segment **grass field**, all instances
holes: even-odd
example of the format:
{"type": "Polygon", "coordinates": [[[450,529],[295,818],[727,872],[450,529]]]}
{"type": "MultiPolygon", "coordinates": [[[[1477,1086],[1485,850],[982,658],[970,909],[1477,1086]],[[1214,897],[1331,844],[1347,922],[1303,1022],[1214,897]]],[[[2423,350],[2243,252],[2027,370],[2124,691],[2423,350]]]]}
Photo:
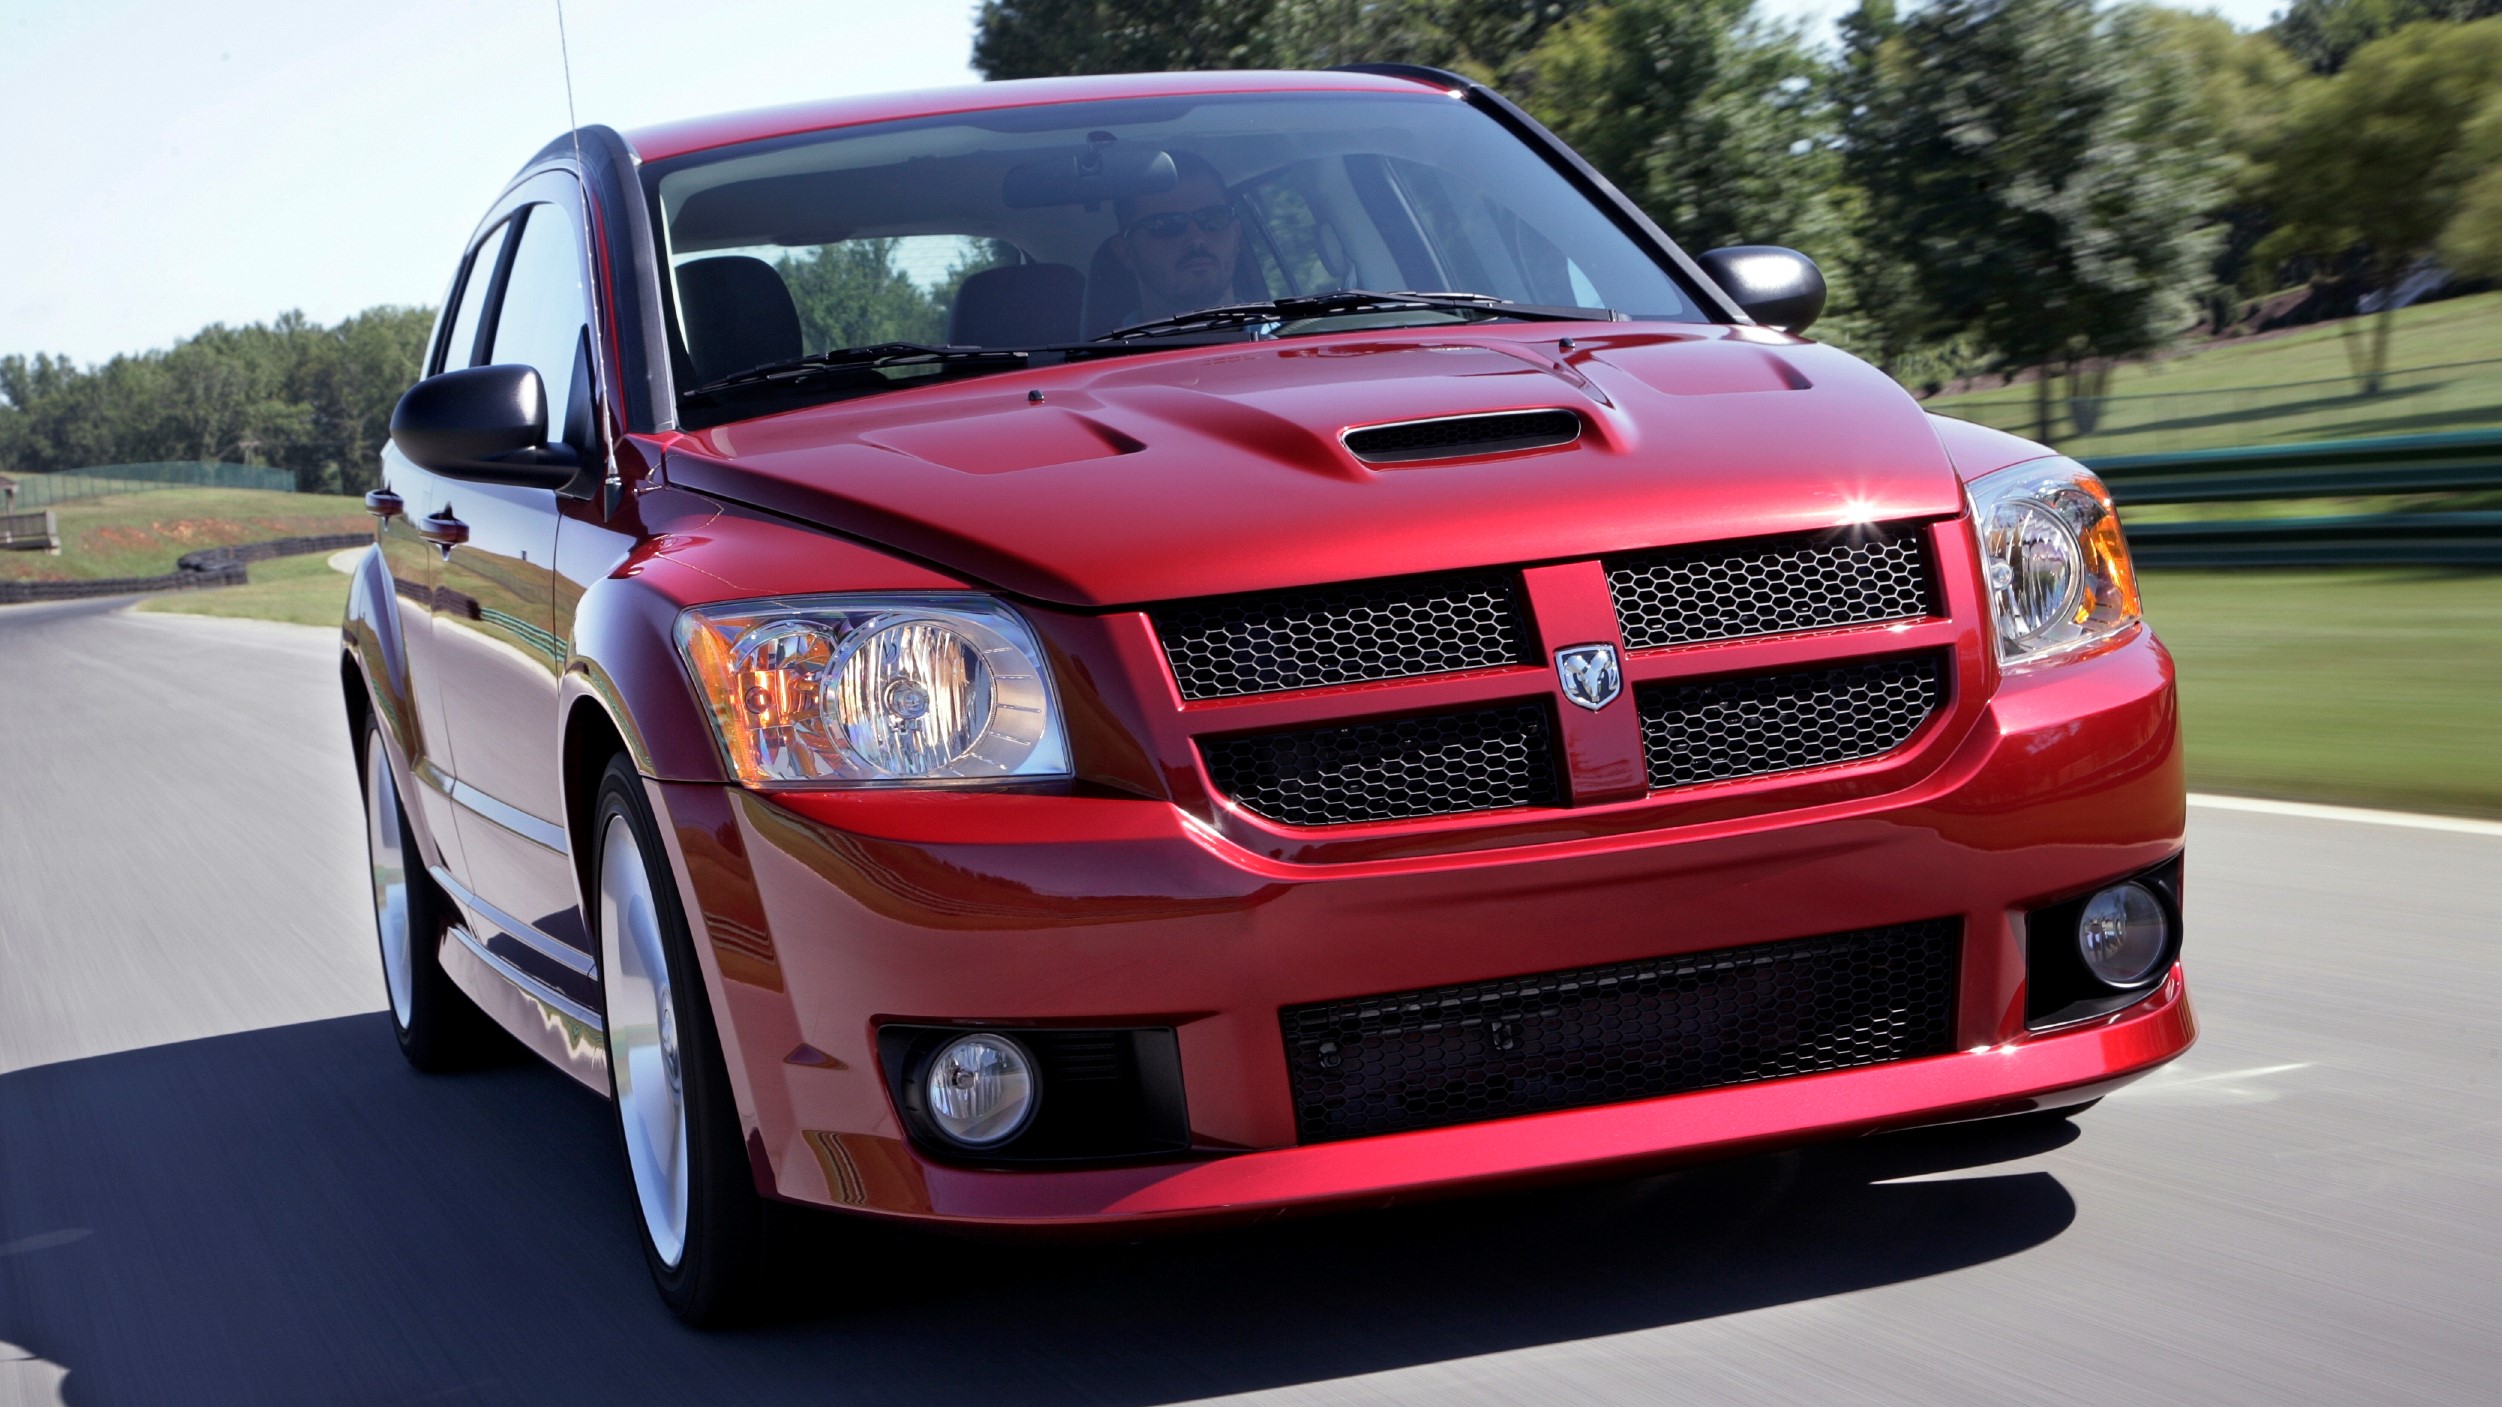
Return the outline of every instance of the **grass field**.
{"type": "MultiPolygon", "coordinates": [[[[60,556],[25,552],[0,553],[0,579],[78,579],[159,575],[174,571],[176,559],[186,551],[290,536],[369,531],[373,522],[356,499],[338,496],[283,493],[253,490],[181,488],[81,500],[54,509],[63,547],[60,556]]],[[[255,565],[251,575],[259,581],[263,569],[255,565]]]]}
{"type": "Polygon", "coordinates": [[[2407,571],[2299,572],[2148,572],[2144,587],[2149,618],[2178,659],[2191,782],[2194,790],[2502,817],[2502,573],[2407,571]]]}
{"type": "Polygon", "coordinates": [[[238,587],[163,593],[147,598],[137,608],[144,611],[275,620],[336,630],[343,616],[349,577],[327,566],[330,553],[315,553],[248,564],[250,583],[238,587]]]}
{"type": "MultiPolygon", "coordinates": [[[[2347,337],[2368,331],[2364,318],[2253,338],[2221,342],[2165,359],[2121,366],[2112,373],[2103,420],[2093,433],[2077,434],[2062,412],[2052,438],[2063,451],[2083,456],[2138,453],[2502,427],[2502,291],[2400,310],[2391,343],[2388,384],[2375,396],[2360,395],[2348,358],[2347,337]]],[[[1932,399],[1927,408],[2032,436],[2034,386],[2017,385],[1932,399]]]]}

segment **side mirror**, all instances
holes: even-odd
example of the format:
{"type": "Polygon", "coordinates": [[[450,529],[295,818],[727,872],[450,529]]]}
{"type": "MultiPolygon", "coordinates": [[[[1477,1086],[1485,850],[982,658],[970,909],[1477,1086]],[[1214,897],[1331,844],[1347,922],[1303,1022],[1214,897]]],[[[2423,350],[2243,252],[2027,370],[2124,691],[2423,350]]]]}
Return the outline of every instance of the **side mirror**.
{"type": "Polygon", "coordinates": [[[1827,297],[1826,284],[1816,263],[1796,251],[1776,246],[1736,246],[1708,251],[1697,262],[1749,316],[1764,325],[1795,334],[1812,324],[1823,310],[1827,297]]]}
{"type": "Polygon", "coordinates": [[[490,365],[445,372],[418,382],[399,398],[389,429],[393,441],[416,465],[454,479],[557,489],[573,480],[581,457],[569,446],[549,444],[545,393],[538,371],[526,365],[490,365]]]}

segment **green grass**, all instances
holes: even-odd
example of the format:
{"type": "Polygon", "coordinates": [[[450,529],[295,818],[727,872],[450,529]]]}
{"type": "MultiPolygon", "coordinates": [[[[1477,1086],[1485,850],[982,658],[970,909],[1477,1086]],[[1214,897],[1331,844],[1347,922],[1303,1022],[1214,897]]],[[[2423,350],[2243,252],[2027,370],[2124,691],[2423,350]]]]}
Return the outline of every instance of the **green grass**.
{"type": "MultiPolygon", "coordinates": [[[[2400,310],[2390,344],[2389,382],[2377,396],[2361,395],[2348,358],[2348,337],[2368,333],[2368,319],[2352,319],[2276,334],[2212,343],[2165,359],[2123,365],[2113,372],[2105,394],[2115,398],[2094,433],[2078,434],[2060,406],[2052,438],[2063,451],[2083,457],[2502,427],[2502,291],[2400,310]]],[[[2028,383],[1932,399],[1927,407],[2030,436],[2034,433],[2033,386],[2028,383]]]]}
{"type": "Polygon", "coordinates": [[[2204,791],[2502,817],[2502,573],[2379,571],[2310,572],[2243,570],[2149,572],[2143,584],[2149,617],[2178,660],[2191,786],[2204,791]]]}
{"type": "Polygon", "coordinates": [[[138,607],[142,611],[270,620],[337,629],[343,616],[350,577],[327,566],[328,552],[250,563],[250,583],[244,586],[157,594],[144,600],[138,607]]]}
{"type": "Polygon", "coordinates": [[[174,571],[176,559],[188,551],[289,536],[371,531],[372,521],[358,500],[341,496],[283,493],[254,490],[180,488],[75,501],[54,510],[63,547],[60,556],[27,552],[0,553],[0,579],[56,580],[159,575],[174,571]]]}

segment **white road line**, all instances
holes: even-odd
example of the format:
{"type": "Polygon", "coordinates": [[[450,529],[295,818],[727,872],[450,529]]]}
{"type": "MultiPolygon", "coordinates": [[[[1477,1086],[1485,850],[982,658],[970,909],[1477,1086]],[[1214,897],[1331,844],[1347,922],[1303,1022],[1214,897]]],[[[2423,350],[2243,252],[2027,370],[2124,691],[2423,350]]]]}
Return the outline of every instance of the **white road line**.
{"type": "Polygon", "coordinates": [[[2502,822],[2467,818],[2209,794],[2190,794],[2188,804],[2198,807],[2474,835],[2502,837],[2502,822]]]}

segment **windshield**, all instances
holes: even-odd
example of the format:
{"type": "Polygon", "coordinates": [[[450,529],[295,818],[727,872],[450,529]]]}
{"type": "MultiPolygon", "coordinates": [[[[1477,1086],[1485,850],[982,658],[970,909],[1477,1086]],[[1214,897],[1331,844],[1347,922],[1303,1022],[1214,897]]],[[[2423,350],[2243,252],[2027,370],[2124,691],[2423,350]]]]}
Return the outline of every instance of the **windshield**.
{"type": "MultiPolygon", "coordinates": [[[[1476,109],[1441,94],[1300,94],[1141,99],[1041,106],[860,126],[703,152],[649,168],[669,274],[676,378],[682,392],[793,358],[885,344],[997,348],[1062,346],[1216,307],[1357,290],[1479,294],[1486,310],[1412,306],[1262,327],[1256,334],[1501,317],[1501,303],[1589,309],[1595,318],[1699,320],[1669,273],[1535,152],[1476,109]]],[[[1014,362],[922,359],[853,375],[823,394],[848,394],[942,371],[995,371],[1014,362]]]]}

